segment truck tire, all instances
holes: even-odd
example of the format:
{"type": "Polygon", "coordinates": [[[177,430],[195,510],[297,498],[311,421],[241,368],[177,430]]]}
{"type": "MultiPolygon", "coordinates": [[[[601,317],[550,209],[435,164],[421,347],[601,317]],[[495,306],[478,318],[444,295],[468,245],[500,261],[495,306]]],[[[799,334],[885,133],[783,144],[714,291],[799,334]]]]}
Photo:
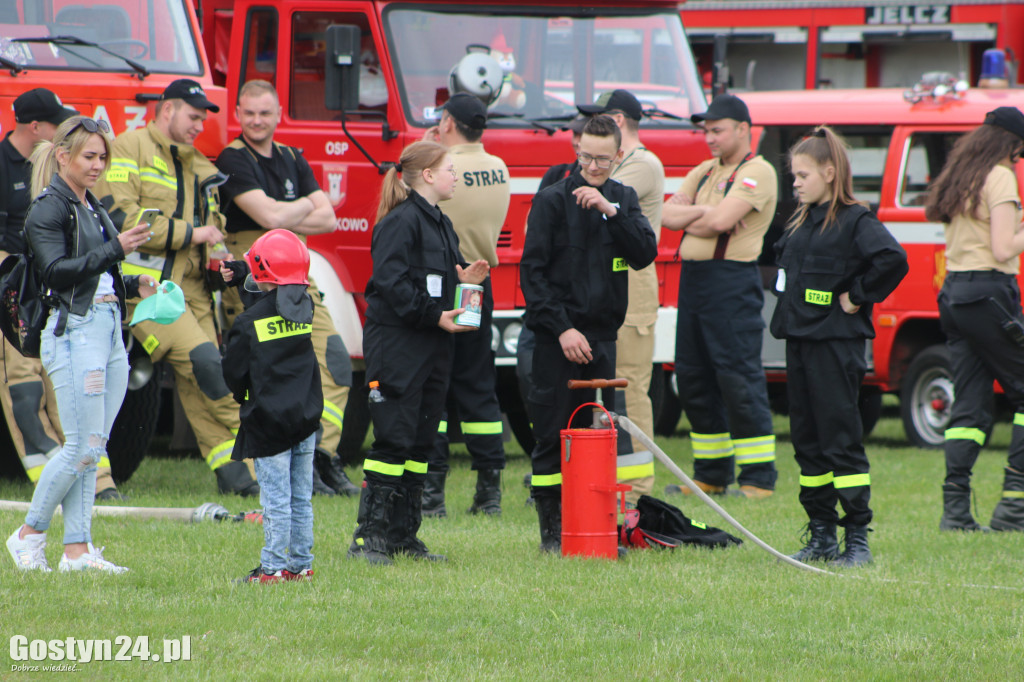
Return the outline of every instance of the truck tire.
{"type": "Polygon", "coordinates": [[[349,393],[344,413],[342,433],[337,452],[344,466],[361,466],[365,457],[362,449],[371,424],[371,419],[368,404],[368,398],[364,372],[353,372],[352,383],[349,393]]]}
{"type": "Polygon", "coordinates": [[[161,366],[158,362],[154,367],[152,377],[143,385],[136,389],[129,388],[113,425],[107,447],[113,480],[119,484],[129,480],[137,469],[145,455],[158,423],[161,401],[161,366]]]}
{"type": "MultiPolygon", "coordinates": [[[[678,396],[673,372],[661,371],[660,376],[663,388],[663,393],[660,408],[654,412],[654,426],[655,434],[661,436],[671,436],[676,433],[683,411],[681,403],[678,396]]],[[[652,390],[654,382],[658,375],[656,374],[652,379],[652,390]]]]}
{"type": "Polygon", "coordinates": [[[900,395],[900,405],[901,417],[907,437],[914,445],[924,448],[938,448],[944,445],[944,433],[948,425],[954,396],[954,392],[949,353],[945,345],[937,344],[926,348],[917,355],[911,363],[901,384],[900,395]]]}

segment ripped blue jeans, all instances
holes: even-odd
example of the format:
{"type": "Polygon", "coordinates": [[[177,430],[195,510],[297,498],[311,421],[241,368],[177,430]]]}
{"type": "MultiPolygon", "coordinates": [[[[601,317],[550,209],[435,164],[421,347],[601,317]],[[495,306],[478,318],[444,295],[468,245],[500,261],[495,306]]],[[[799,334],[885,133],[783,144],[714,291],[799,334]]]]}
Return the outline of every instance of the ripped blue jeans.
{"type": "Polygon", "coordinates": [[[61,504],[64,517],[64,544],[91,542],[91,521],[97,464],[104,455],[111,428],[126,393],[129,367],[121,333],[121,317],[118,302],[92,304],[85,315],[69,314],[64,334],[58,337],[53,332],[58,314],[56,309],[51,312],[41,337],[41,361],[53,385],[65,441],[59,453],[46,464],[37,483],[25,523],[36,530],[47,531],[57,505],[61,504]]]}

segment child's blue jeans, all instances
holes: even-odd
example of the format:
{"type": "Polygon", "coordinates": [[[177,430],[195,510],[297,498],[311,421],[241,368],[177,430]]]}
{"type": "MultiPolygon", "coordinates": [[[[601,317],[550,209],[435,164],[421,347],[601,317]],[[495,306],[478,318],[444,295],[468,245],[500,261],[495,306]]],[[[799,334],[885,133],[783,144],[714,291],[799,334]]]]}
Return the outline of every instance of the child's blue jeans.
{"type": "Polygon", "coordinates": [[[299,444],[274,456],[254,458],[254,463],[260,490],[260,501],[263,507],[263,521],[265,545],[261,553],[261,562],[264,573],[270,574],[283,569],[296,574],[312,566],[313,528],[313,512],[311,503],[315,438],[315,432],[299,444]]]}

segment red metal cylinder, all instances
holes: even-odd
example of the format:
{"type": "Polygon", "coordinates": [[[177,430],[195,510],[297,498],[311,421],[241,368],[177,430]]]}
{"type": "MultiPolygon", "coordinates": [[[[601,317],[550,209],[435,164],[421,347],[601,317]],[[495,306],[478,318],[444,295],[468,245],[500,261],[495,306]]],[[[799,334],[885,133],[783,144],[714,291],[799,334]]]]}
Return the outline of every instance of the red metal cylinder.
{"type": "MultiPolygon", "coordinates": [[[[562,556],[618,558],[616,492],[630,490],[632,486],[616,484],[617,433],[613,426],[606,429],[579,429],[569,428],[561,430],[562,510],[562,556]]],[[[605,409],[596,403],[584,403],[577,410],[589,405],[605,409]]]]}

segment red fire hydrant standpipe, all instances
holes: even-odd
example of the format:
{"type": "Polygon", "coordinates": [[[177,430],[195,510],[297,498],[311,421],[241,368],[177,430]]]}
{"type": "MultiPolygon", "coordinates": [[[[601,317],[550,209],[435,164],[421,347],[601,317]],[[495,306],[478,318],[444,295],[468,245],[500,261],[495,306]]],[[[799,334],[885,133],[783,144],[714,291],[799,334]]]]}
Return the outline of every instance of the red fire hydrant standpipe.
{"type": "MultiPolygon", "coordinates": [[[[617,433],[610,413],[601,404],[588,402],[581,405],[573,412],[566,429],[561,430],[562,510],[561,555],[618,559],[618,544],[616,499],[617,493],[631,491],[631,485],[617,484],[617,433]],[[589,406],[599,408],[608,419],[602,422],[600,415],[595,413],[594,428],[570,428],[579,409],[589,406]]],[[[625,385],[625,380],[595,380],[591,381],[569,381],[569,388],[600,388],[625,385]]],[[[625,513],[625,499],[623,495],[621,509],[625,513]]]]}

